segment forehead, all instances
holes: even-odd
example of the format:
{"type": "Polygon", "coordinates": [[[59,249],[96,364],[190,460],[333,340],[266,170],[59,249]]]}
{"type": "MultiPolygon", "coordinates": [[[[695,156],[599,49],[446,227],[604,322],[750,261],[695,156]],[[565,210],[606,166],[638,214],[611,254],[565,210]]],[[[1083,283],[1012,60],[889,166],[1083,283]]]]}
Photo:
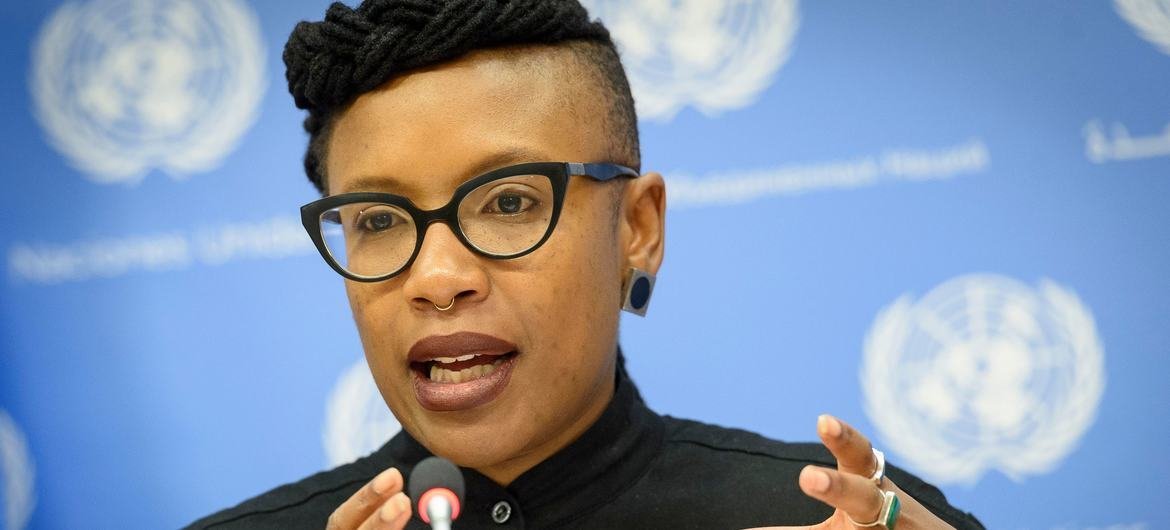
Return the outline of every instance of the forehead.
{"type": "Polygon", "coordinates": [[[584,72],[566,49],[542,47],[478,51],[458,60],[407,74],[357,98],[337,119],[329,141],[325,167],[331,193],[378,190],[420,196],[445,193],[474,174],[519,161],[593,161],[605,158],[601,102],[584,72]]]}

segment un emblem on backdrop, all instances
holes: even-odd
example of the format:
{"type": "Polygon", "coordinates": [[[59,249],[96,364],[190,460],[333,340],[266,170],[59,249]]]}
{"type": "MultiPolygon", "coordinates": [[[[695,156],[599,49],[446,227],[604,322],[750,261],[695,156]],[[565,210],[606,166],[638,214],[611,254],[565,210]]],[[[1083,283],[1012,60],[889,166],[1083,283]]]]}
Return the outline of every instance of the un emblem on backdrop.
{"type": "Polygon", "coordinates": [[[1091,314],[1073,292],[1049,280],[1041,280],[1035,288],[999,275],[966,275],[943,283],[916,301],[906,294],[880,312],[866,337],[861,378],[866,410],[885,442],[910,465],[936,481],[975,483],[987,470],[996,469],[1015,480],[1052,470],[1072,449],[1093,422],[1104,387],[1103,353],[1091,314]]]}
{"type": "Polygon", "coordinates": [[[92,180],[103,183],[139,181],[149,170],[160,169],[175,177],[212,169],[230,152],[254,121],[266,84],[263,43],[255,16],[240,0],[160,0],[147,2],[128,0],[95,0],[63,4],[45,23],[34,47],[30,85],[36,114],[53,146],[92,180]]]}
{"type": "Polygon", "coordinates": [[[3,500],[4,530],[20,530],[26,527],[35,505],[35,494],[34,485],[35,473],[25,437],[11,417],[4,411],[0,409],[0,478],[4,479],[0,487],[3,500]]]}
{"type": "Polygon", "coordinates": [[[639,118],[669,120],[684,106],[690,105],[709,115],[750,105],[771,83],[776,73],[789,56],[798,25],[797,0],[583,0],[591,16],[601,19],[610,30],[619,46],[635,97],[639,118]]]}
{"type": "Polygon", "coordinates": [[[328,400],[323,441],[327,459],[331,467],[351,462],[376,450],[401,430],[400,424],[390,411],[374,382],[364,359],[350,366],[339,378],[328,400]]]}

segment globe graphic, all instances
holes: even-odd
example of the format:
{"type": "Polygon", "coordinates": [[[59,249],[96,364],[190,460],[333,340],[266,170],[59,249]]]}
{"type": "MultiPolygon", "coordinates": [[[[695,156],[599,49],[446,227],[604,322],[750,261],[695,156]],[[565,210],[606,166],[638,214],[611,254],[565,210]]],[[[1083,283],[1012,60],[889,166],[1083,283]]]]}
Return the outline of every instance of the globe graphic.
{"type": "Polygon", "coordinates": [[[1002,443],[1028,436],[1037,429],[1036,418],[1043,413],[1044,399],[1068,391],[1052,383],[1061,379],[1048,355],[1053,344],[1054,326],[1032,316],[1041,303],[1026,286],[1001,281],[994,284],[973,284],[944,286],[923,300],[907,343],[907,353],[901,379],[909,390],[909,401],[930,425],[945,425],[948,437],[963,445],[981,445],[991,440],[1002,443]]]}
{"type": "Polygon", "coordinates": [[[213,22],[189,3],[157,4],[147,3],[130,10],[112,2],[93,6],[95,20],[103,21],[78,33],[69,80],[76,94],[77,116],[124,143],[143,144],[167,141],[188,133],[200,117],[212,114],[215,95],[225,90],[221,61],[212,60],[224,44],[213,22]]]}
{"type": "Polygon", "coordinates": [[[1049,468],[1067,454],[1093,419],[1103,385],[1102,356],[1091,317],[1072,293],[1046,280],[1037,289],[1008,277],[986,274],[961,276],[941,284],[914,303],[906,296],[883,311],[870,330],[861,375],[868,413],[891,448],[941,482],[975,480],[988,468],[997,468],[1014,478],[1049,468]]]}
{"type": "Polygon", "coordinates": [[[797,26],[797,4],[795,0],[732,0],[720,1],[698,0],[586,0],[582,2],[592,18],[600,18],[610,31],[618,47],[631,84],[640,118],[669,119],[685,105],[691,105],[708,114],[749,105],[767,86],[787,57],[797,26]]]}
{"type": "Polygon", "coordinates": [[[36,116],[54,147],[87,177],[98,182],[138,182],[150,169],[160,169],[175,177],[215,168],[252,124],[265,87],[263,44],[255,17],[242,0],[160,0],[154,3],[125,0],[93,0],[83,3],[63,3],[44,24],[35,44],[30,83],[36,116]]]}

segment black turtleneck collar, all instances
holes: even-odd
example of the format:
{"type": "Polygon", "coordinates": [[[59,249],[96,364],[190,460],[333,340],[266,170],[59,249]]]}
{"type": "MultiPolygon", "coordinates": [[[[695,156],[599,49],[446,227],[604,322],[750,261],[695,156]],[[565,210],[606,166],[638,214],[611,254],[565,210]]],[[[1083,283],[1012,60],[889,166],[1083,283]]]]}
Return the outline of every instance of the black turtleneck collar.
{"type": "MultiPolygon", "coordinates": [[[[661,451],[664,440],[664,420],[645,406],[637,389],[627,374],[619,350],[614,396],[598,420],[577,439],[549,458],[522,474],[504,488],[475,470],[463,469],[467,492],[460,527],[525,528],[547,528],[567,523],[613,500],[645,474],[661,451]],[[503,512],[510,512],[504,522],[500,522],[503,512]]],[[[432,454],[403,430],[374,456],[375,460],[393,461],[399,465],[406,476],[416,463],[432,454]]]]}

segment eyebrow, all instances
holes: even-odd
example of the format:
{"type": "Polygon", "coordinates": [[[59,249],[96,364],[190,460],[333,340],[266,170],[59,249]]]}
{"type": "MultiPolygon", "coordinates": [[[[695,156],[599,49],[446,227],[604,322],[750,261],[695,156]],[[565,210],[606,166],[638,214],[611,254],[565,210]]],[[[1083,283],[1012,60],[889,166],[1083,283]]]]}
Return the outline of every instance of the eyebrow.
{"type": "MultiPolygon", "coordinates": [[[[495,169],[518,163],[526,162],[549,161],[548,156],[534,149],[518,146],[512,146],[505,149],[491,154],[478,161],[466,171],[464,181],[495,169]]],[[[352,180],[338,193],[346,193],[377,190],[393,190],[402,188],[400,180],[389,176],[362,176],[352,180]]]]}

